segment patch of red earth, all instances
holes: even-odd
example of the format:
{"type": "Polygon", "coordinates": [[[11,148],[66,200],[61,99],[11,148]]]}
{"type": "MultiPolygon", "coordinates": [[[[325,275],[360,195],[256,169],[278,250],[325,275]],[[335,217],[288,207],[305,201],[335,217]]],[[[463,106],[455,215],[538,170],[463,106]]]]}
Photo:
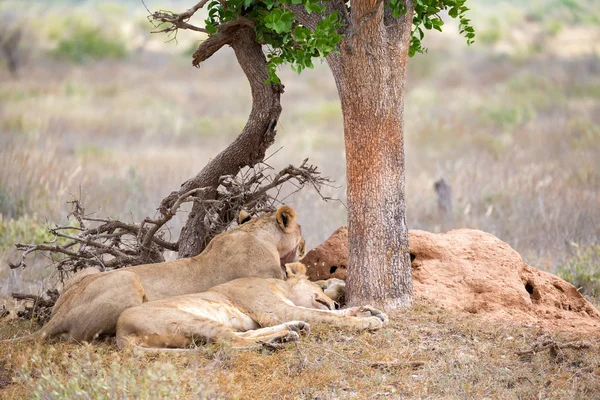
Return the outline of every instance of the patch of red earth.
{"type": "MultiPolygon", "coordinates": [[[[432,300],[444,307],[465,311],[498,321],[522,323],[547,329],[577,332],[588,334],[600,334],[600,312],[580,294],[573,285],[550,273],[542,271],[527,265],[516,251],[493,235],[477,230],[461,229],[438,234],[415,230],[409,232],[409,243],[412,262],[414,293],[432,300]]],[[[309,252],[302,260],[308,267],[308,274],[312,280],[327,279],[331,277],[345,279],[348,262],[347,237],[347,227],[341,227],[325,242],[309,252]]]]}

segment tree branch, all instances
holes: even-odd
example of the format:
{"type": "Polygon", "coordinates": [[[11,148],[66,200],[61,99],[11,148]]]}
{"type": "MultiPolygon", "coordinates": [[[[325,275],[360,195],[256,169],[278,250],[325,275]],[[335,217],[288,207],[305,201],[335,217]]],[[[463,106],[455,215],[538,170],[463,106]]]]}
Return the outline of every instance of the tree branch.
{"type": "Polygon", "coordinates": [[[194,26],[188,23],[189,19],[209,1],[207,0],[202,0],[194,6],[186,11],[178,14],[165,10],[160,10],[153,13],[148,16],[148,20],[152,23],[154,21],[158,21],[157,25],[152,24],[158,29],[165,23],[170,24],[170,25],[160,30],[155,31],[152,33],[175,32],[179,29],[186,29],[205,33],[209,33],[206,29],[194,26]]]}
{"type": "Polygon", "coordinates": [[[539,337],[533,345],[528,349],[521,351],[517,351],[516,354],[521,356],[526,355],[530,355],[542,352],[542,351],[549,350],[553,356],[557,355],[559,350],[567,349],[568,348],[580,350],[581,349],[589,349],[592,345],[591,343],[584,341],[576,341],[564,343],[560,343],[555,341],[551,336],[546,334],[539,337]]]}
{"type": "MultiPolygon", "coordinates": [[[[202,193],[202,199],[206,200],[215,198],[221,177],[225,175],[236,175],[243,167],[255,165],[263,159],[267,148],[274,142],[275,130],[281,111],[280,96],[283,92],[283,86],[264,83],[269,78],[266,61],[261,45],[256,40],[256,35],[253,29],[243,23],[235,23],[223,28],[215,35],[203,42],[195,53],[193,64],[197,66],[225,44],[231,45],[238,61],[250,84],[252,96],[252,107],[247,123],[236,140],[214,158],[196,176],[185,182],[179,190],[170,194],[161,203],[161,209],[169,208],[181,194],[193,189],[203,187],[212,187],[214,191],[202,193]]],[[[196,201],[185,226],[181,233],[179,243],[179,257],[190,257],[202,251],[212,234],[202,232],[205,211],[201,204],[196,201]]]]}

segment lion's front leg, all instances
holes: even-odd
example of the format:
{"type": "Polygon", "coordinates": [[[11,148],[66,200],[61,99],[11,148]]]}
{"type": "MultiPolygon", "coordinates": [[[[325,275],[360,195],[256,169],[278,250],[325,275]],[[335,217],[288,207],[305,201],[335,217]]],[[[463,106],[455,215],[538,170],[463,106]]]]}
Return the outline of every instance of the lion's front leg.
{"type": "Polygon", "coordinates": [[[366,318],[371,317],[376,317],[382,320],[384,324],[388,324],[389,320],[388,316],[383,312],[379,310],[368,305],[365,306],[353,307],[341,310],[335,310],[335,312],[341,315],[352,317],[366,318]]]}
{"type": "Polygon", "coordinates": [[[310,331],[310,325],[303,321],[292,321],[281,324],[244,332],[236,332],[236,334],[241,339],[236,345],[235,341],[232,346],[240,348],[240,344],[245,348],[252,348],[258,345],[267,347],[273,349],[280,349],[284,343],[292,342],[299,340],[301,334],[308,335],[310,331]]]}
{"type": "Polygon", "coordinates": [[[253,317],[261,326],[274,326],[289,321],[298,320],[310,323],[321,323],[328,324],[340,327],[346,327],[354,329],[381,329],[389,320],[386,314],[380,311],[370,307],[359,307],[355,310],[351,309],[343,310],[319,310],[301,307],[285,304],[278,304],[278,307],[270,310],[256,313],[253,317]]]}
{"type": "Polygon", "coordinates": [[[276,325],[248,331],[236,333],[239,336],[244,338],[264,340],[270,335],[275,334],[279,332],[290,332],[290,331],[305,335],[308,335],[310,332],[310,325],[303,321],[291,321],[276,325]]]}

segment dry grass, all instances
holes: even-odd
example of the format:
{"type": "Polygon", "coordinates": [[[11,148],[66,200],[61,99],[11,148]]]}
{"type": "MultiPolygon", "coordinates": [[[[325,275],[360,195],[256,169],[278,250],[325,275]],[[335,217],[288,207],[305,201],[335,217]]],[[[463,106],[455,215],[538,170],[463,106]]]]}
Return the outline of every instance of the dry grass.
{"type": "MultiPolygon", "coordinates": [[[[381,331],[359,333],[315,325],[310,336],[277,352],[236,352],[225,347],[209,346],[184,355],[120,353],[111,343],[89,346],[62,342],[32,346],[18,343],[10,345],[0,344],[0,359],[4,360],[0,374],[0,382],[12,381],[0,394],[5,399],[36,398],[197,398],[201,396],[227,398],[279,398],[283,399],[312,398],[328,399],[345,398],[373,399],[378,398],[526,398],[589,399],[600,398],[600,358],[598,338],[589,338],[593,347],[588,350],[563,350],[554,355],[547,351],[529,356],[519,356],[515,352],[529,349],[542,332],[532,328],[507,326],[482,320],[470,314],[442,310],[420,300],[413,308],[393,314],[390,325],[381,331]]],[[[25,329],[10,324],[1,328],[1,338],[25,333],[25,329]]],[[[572,340],[572,335],[555,334],[554,339],[561,342],[572,340]]]]}

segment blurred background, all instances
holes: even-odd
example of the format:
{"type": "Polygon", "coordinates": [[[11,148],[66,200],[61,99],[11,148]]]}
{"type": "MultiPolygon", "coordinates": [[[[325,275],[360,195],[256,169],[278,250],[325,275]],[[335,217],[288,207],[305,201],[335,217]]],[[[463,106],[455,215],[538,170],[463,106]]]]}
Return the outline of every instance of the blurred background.
{"type": "MultiPolygon", "coordinates": [[[[251,107],[249,86],[229,47],[221,50],[198,69],[191,67],[191,55],[204,35],[181,30],[176,39],[153,33],[142,1],[0,1],[0,298],[7,299],[13,291],[37,292],[54,282],[48,260],[38,256],[25,271],[10,271],[6,262],[15,261],[14,242],[38,242],[50,239],[44,227],[46,221],[65,222],[71,207],[66,203],[81,192],[86,211],[136,222],[155,213],[160,200],[197,172],[241,131],[251,107]]],[[[430,52],[410,59],[405,114],[407,216],[409,228],[439,232],[462,227],[481,229],[494,234],[514,247],[530,265],[562,275],[591,296],[600,294],[600,5],[594,0],[469,0],[470,16],[477,31],[476,43],[468,47],[451,20],[447,22],[443,33],[427,32],[425,43],[430,52]]],[[[332,76],[325,63],[298,76],[286,66],[279,72],[286,89],[278,132],[269,163],[276,169],[291,163],[298,165],[307,157],[337,183],[323,192],[342,201],[323,202],[309,187],[286,202],[297,209],[309,249],[319,244],[346,221],[344,140],[340,106],[332,76]]],[[[181,12],[192,6],[195,1],[146,0],[147,9],[181,12]]],[[[186,217],[185,209],[170,226],[175,237],[186,217]]],[[[201,25],[202,14],[192,20],[201,25]]]]}

